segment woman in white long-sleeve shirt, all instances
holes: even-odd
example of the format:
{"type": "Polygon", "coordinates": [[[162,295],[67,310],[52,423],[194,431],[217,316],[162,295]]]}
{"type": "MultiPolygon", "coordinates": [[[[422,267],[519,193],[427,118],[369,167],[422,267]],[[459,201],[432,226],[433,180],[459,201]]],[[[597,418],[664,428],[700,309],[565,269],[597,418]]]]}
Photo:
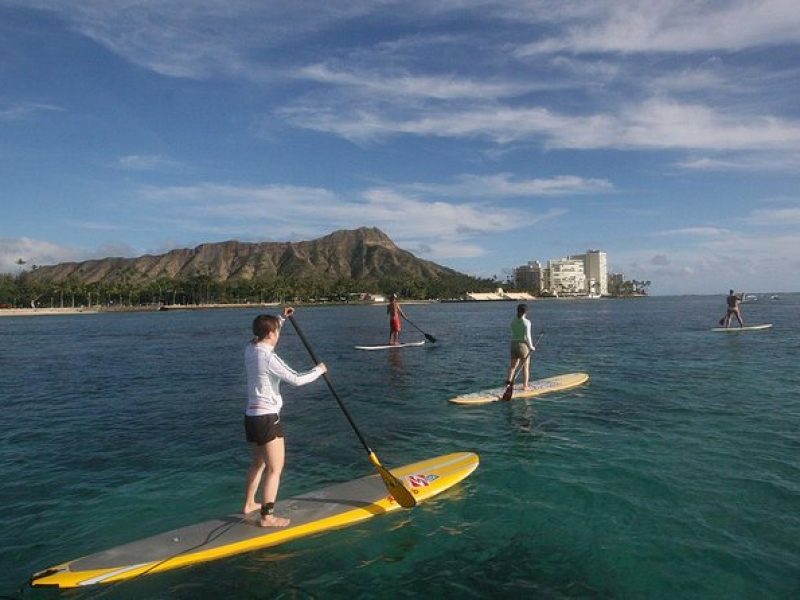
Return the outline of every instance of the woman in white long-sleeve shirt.
{"type": "Polygon", "coordinates": [[[278,492],[285,454],[284,435],[280,419],[280,412],[283,402],[279,388],[281,380],[297,386],[313,382],[326,372],[326,367],[322,362],[306,373],[298,373],[289,367],[275,352],[284,318],[293,314],[294,308],[288,307],[283,310],[283,317],[260,315],[254,319],[252,329],[255,337],[245,348],[245,364],[247,376],[247,404],[245,412],[245,429],[247,441],[251,443],[252,459],[248,472],[245,500],[243,511],[244,515],[260,509],[260,525],[264,527],[281,527],[289,524],[289,519],[276,516],[273,512],[278,492]],[[263,478],[263,500],[260,505],[255,498],[265,468],[267,473],[263,478]]]}

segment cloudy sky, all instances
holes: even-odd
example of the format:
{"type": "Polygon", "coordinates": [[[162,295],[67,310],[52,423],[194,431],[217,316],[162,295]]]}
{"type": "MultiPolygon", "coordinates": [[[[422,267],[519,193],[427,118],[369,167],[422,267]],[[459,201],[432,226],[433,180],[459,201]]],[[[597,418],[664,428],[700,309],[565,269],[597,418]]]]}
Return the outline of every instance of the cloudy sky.
{"type": "Polygon", "coordinates": [[[501,277],[516,265],[599,249],[608,251],[610,268],[632,278],[652,280],[654,294],[800,290],[800,11],[795,0],[592,0],[324,0],[269,1],[265,0],[0,0],[0,272],[18,272],[17,259],[42,264],[114,255],[132,256],[222,240],[277,241],[312,239],[338,229],[375,225],[417,255],[472,274],[501,277]]]}

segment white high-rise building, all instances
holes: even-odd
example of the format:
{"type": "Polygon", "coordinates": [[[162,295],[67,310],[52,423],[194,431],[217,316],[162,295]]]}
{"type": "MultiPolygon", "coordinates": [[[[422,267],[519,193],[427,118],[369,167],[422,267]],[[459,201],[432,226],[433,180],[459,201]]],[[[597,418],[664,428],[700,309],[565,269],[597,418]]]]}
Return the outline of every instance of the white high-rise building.
{"type": "Polygon", "coordinates": [[[587,279],[587,292],[590,294],[608,295],[608,285],[607,254],[599,250],[588,250],[584,256],[584,268],[587,279]]]}
{"type": "Polygon", "coordinates": [[[582,295],[586,293],[586,278],[583,258],[568,257],[567,258],[552,260],[548,261],[550,276],[550,283],[551,291],[558,293],[560,295],[582,295]]]}
{"type": "Polygon", "coordinates": [[[515,283],[518,288],[530,290],[536,293],[553,292],[559,295],[572,295],[604,296],[609,294],[609,277],[607,267],[607,254],[601,250],[591,249],[584,254],[568,256],[565,258],[550,260],[546,269],[537,261],[529,261],[527,265],[518,266],[514,271],[515,283]]]}

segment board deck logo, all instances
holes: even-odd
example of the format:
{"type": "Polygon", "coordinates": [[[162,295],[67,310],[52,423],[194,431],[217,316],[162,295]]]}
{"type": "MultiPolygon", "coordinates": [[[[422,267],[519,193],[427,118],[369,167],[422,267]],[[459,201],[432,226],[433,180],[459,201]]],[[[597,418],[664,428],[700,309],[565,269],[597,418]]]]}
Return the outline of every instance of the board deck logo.
{"type": "Polygon", "coordinates": [[[416,488],[421,487],[426,487],[432,482],[436,480],[440,476],[433,474],[426,475],[422,474],[416,474],[414,475],[409,475],[407,479],[411,486],[416,488]]]}

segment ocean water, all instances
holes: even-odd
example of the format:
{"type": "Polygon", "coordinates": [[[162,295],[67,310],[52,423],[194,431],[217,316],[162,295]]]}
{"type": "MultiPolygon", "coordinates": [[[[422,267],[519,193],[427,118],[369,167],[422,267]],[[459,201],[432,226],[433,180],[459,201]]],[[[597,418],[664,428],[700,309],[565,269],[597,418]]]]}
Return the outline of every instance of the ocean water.
{"type": "MultiPolygon", "coordinates": [[[[584,370],[592,376],[586,386],[538,399],[474,407],[451,406],[448,397],[502,384],[507,363],[507,332],[514,303],[405,305],[409,317],[439,342],[402,350],[360,353],[352,345],[384,342],[388,323],[382,307],[300,307],[296,318],[330,370],[331,379],[381,461],[389,468],[462,449],[480,453],[481,467],[463,483],[421,506],[280,546],[115,585],[61,593],[66,598],[350,598],[438,596],[444,598],[800,598],[800,294],[744,304],[747,323],[775,323],[770,331],[718,335],[709,331],[724,311],[724,297],[659,297],[624,300],[544,300],[530,303],[535,330],[546,333],[532,363],[534,378],[584,370]]],[[[13,592],[35,571],[114,545],[239,510],[249,456],[242,430],[244,382],[242,355],[254,309],[0,318],[0,594],[13,592]]],[[[280,494],[285,497],[374,473],[363,449],[321,380],[303,388],[284,386],[287,462],[280,494]]],[[[298,370],[311,366],[305,349],[287,324],[278,352],[298,370]]],[[[56,591],[27,590],[25,597],[58,598],[56,591]]],[[[423,338],[406,324],[403,341],[423,338]]]]}

